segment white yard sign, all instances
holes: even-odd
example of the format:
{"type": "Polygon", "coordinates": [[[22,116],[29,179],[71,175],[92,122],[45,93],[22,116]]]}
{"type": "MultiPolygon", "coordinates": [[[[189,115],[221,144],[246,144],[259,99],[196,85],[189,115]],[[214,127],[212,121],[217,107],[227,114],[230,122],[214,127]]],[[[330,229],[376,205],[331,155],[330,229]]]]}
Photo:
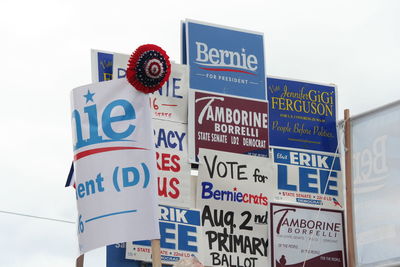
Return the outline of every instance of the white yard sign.
{"type": "Polygon", "coordinates": [[[152,128],[151,112],[148,104],[149,96],[135,90],[125,79],[92,84],[76,88],[72,92],[72,119],[75,173],[76,177],[76,194],[78,210],[78,235],[80,252],[84,253],[92,249],[102,246],[116,243],[136,240],[155,239],[160,237],[157,216],[157,173],[152,128]]]}

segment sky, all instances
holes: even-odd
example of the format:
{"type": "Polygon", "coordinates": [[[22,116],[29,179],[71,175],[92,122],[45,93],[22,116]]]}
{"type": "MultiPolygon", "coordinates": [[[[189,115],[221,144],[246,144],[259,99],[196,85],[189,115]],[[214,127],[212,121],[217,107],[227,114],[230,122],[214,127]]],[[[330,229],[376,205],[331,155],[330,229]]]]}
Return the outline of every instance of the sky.
{"type": "MultiPolygon", "coordinates": [[[[91,82],[90,48],[130,54],[141,44],[153,43],[163,47],[175,62],[180,63],[180,22],[186,18],[265,33],[264,38],[267,75],[292,78],[315,82],[333,83],[338,86],[338,117],[343,119],[343,110],[348,107],[352,115],[359,114],[400,99],[400,88],[397,80],[400,75],[400,32],[399,1],[345,1],[341,0],[331,1],[251,1],[224,0],[180,1],[114,1],[2,0],[0,4],[0,68],[1,82],[0,113],[2,124],[0,134],[1,162],[0,211],[0,261],[2,266],[72,266],[77,252],[77,242],[75,225],[76,207],[73,188],[63,188],[72,158],[72,142],[70,116],[70,91],[74,88],[91,82]],[[8,214],[4,211],[58,219],[66,222],[45,220],[8,214]]],[[[99,250],[88,254],[85,266],[101,266],[104,261],[104,250],[99,250]]]]}

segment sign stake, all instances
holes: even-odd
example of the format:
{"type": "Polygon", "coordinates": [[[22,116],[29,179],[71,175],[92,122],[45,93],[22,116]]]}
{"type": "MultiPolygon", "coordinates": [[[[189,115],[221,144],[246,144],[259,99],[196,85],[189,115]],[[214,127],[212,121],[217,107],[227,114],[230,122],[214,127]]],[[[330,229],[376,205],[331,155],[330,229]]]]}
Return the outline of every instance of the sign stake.
{"type": "Polygon", "coordinates": [[[348,249],[349,267],[355,267],[355,250],[354,231],[353,212],[352,175],[352,161],[351,138],[351,132],[350,113],[349,109],[345,109],[344,112],[345,148],[345,166],[346,188],[346,211],[347,227],[347,231],[348,249]]]}
{"type": "Polygon", "coordinates": [[[84,254],[80,255],[76,260],[76,267],[83,267],[84,265],[84,254]]]}
{"type": "Polygon", "coordinates": [[[151,240],[152,258],[152,266],[155,267],[161,267],[161,252],[160,243],[160,239],[153,239],[155,240],[151,240]]]}

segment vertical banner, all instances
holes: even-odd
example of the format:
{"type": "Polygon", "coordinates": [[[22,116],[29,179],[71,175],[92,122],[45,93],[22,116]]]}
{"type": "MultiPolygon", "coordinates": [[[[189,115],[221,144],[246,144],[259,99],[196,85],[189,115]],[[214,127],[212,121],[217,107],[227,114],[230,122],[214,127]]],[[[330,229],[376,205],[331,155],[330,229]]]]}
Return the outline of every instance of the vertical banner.
{"type": "Polygon", "coordinates": [[[268,95],[270,119],[269,123],[270,145],[275,146],[328,152],[333,153],[337,152],[338,142],[337,136],[336,85],[326,85],[306,82],[286,79],[267,77],[268,91],[268,95]]]}
{"type": "MultiPolygon", "coordinates": [[[[194,256],[201,260],[199,241],[199,237],[201,232],[200,221],[200,214],[199,210],[178,208],[170,206],[160,205],[159,216],[159,221],[161,236],[160,244],[161,248],[161,261],[165,264],[173,264],[183,259],[188,259],[194,256]]],[[[151,262],[151,245],[150,241],[140,241],[136,242],[127,242],[126,259],[134,259],[149,262],[151,262]]]]}
{"type": "Polygon", "coordinates": [[[156,181],[157,173],[152,129],[151,124],[151,112],[148,104],[149,96],[137,91],[124,79],[122,80],[110,81],[82,86],[74,89],[71,96],[72,104],[72,124],[75,174],[76,180],[76,194],[78,210],[78,237],[81,254],[101,246],[134,240],[155,239],[160,238],[157,217],[157,186],[156,181]],[[134,225],[146,227],[131,227],[134,225]]]}
{"type": "Polygon", "coordinates": [[[197,91],[194,94],[195,100],[190,102],[190,109],[193,109],[193,124],[190,124],[192,136],[190,144],[191,159],[194,159],[198,154],[199,148],[211,149],[221,151],[258,156],[265,157],[269,157],[268,142],[268,103],[264,101],[260,101],[236,98],[197,91]]]}
{"type": "Polygon", "coordinates": [[[191,191],[191,167],[187,157],[187,125],[180,123],[174,123],[166,121],[153,119],[154,127],[154,140],[156,149],[156,153],[158,174],[158,192],[160,203],[171,205],[176,205],[182,207],[194,207],[193,200],[190,195],[191,191]]]}
{"type": "Polygon", "coordinates": [[[316,153],[312,151],[307,151],[291,150],[274,148],[273,152],[274,162],[277,167],[277,177],[276,190],[274,197],[275,201],[294,203],[336,209],[343,209],[344,205],[343,184],[342,174],[339,155],[316,153]]]}
{"type": "Polygon", "coordinates": [[[312,208],[290,205],[272,203],[270,212],[271,220],[271,267],[301,267],[305,266],[310,267],[347,267],[346,254],[346,247],[344,221],[343,211],[312,208]]]}
{"type": "Polygon", "coordinates": [[[392,104],[351,119],[352,145],[353,159],[352,163],[354,219],[357,255],[357,266],[375,266],[400,264],[400,215],[399,211],[400,199],[400,126],[400,100],[392,104]]]}
{"type": "Polygon", "coordinates": [[[200,149],[200,161],[197,191],[197,199],[196,206],[200,209],[203,228],[203,247],[206,252],[204,266],[236,266],[263,267],[268,265],[269,258],[268,253],[268,209],[272,188],[271,183],[275,176],[273,164],[270,159],[241,155],[209,150],[200,149]]]}
{"type": "Polygon", "coordinates": [[[266,100],[265,79],[264,54],[263,34],[255,32],[189,20],[185,20],[185,24],[186,28],[182,33],[186,35],[181,38],[186,41],[186,53],[187,63],[190,68],[189,88],[196,89],[205,91],[261,100],[266,100]]]}

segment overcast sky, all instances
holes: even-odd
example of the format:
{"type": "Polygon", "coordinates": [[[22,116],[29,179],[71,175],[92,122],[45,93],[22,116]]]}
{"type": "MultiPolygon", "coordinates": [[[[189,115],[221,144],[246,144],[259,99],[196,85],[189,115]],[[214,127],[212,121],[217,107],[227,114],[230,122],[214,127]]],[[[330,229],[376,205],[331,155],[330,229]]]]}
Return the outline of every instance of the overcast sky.
{"type": "MultiPolygon", "coordinates": [[[[91,82],[90,48],[131,54],[140,44],[153,43],[163,47],[174,61],[180,62],[180,21],[187,18],[256,31],[264,33],[267,75],[287,77],[317,82],[338,84],[338,115],[343,118],[343,108],[350,108],[351,114],[357,114],[400,99],[400,87],[398,81],[400,74],[400,1],[341,1],[250,1],[217,1],[213,0],[191,1],[114,1],[0,0],[0,59],[1,93],[0,101],[1,127],[0,135],[1,163],[0,210],[75,221],[76,207],[73,189],[63,188],[72,157],[69,92],[75,87],[91,82]]],[[[35,219],[0,213],[0,266],[19,266],[72,266],[77,250],[76,230],[73,224],[35,219]]],[[[88,254],[88,266],[99,266],[103,256],[101,252],[88,254]]]]}

